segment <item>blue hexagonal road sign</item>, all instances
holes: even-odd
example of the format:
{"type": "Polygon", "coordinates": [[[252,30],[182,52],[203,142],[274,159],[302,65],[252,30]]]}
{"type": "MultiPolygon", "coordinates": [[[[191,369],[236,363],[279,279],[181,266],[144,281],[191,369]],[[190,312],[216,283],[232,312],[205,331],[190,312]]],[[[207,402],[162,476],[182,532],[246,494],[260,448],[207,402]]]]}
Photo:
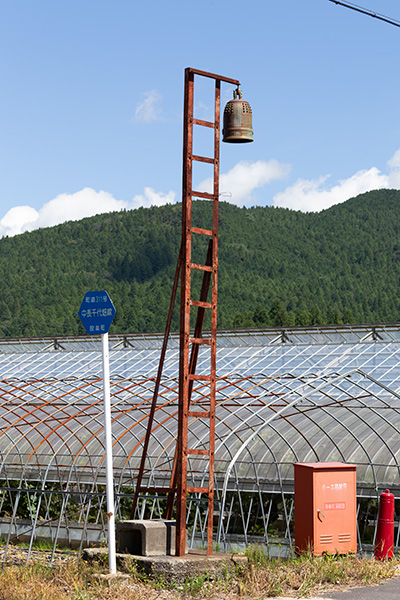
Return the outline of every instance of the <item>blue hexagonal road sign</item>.
{"type": "Polygon", "coordinates": [[[114,306],[107,292],[105,291],[88,291],[85,295],[79,310],[79,316],[85,328],[86,332],[90,335],[98,335],[107,333],[115,315],[116,311],[114,306]]]}

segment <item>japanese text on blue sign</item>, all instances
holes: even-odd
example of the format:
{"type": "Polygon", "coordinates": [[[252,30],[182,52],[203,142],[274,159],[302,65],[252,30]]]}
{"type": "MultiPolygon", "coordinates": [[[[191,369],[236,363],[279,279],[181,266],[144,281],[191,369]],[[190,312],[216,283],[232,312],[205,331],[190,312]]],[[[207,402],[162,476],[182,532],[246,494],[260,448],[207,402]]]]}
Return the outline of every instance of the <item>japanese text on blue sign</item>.
{"type": "Polygon", "coordinates": [[[109,296],[106,291],[100,291],[96,292],[87,292],[83,300],[79,311],[79,315],[84,326],[88,334],[102,334],[108,332],[110,326],[115,314],[115,309],[109,296]]]}

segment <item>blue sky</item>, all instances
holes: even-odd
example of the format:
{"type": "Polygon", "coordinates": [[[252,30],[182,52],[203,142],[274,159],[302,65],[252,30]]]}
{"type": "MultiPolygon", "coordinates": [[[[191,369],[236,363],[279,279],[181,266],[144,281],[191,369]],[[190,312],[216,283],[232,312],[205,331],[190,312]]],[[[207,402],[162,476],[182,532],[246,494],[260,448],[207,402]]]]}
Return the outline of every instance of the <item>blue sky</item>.
{"type": "MultiPolygon", "coordinates": [[[[203,0],[199,2],[137,2],[125,0],[3,0],[0,4],[0,70],[3,88],[0,97],[0,234],[11,234],[111,210],[179,201],[181,193],[183,81],[185,67],[190,66],[241,80],[243,96],[252,105],[255,143],[243,145],[221,144],[221,190],[225,199],[240,205],[276,205],[301,210],[320,210],[370,189],[386,187],[400,188],[400,83],[398,72],[400,29],[324,0],[268,0],[244,3],[237,0],[203,0]]],[[[208,80],[196,79],[196,116],[209,119],[214,101],[208,80]]],[[[400,20],[399,0],[359,0],[362,6],[400,20]]],[[[232,97],[232,87],[224,84],[222,94],[224,103],[232,97]]],[[[199,184],[208,177],[206,172],[197,173],[199,184]]]]}

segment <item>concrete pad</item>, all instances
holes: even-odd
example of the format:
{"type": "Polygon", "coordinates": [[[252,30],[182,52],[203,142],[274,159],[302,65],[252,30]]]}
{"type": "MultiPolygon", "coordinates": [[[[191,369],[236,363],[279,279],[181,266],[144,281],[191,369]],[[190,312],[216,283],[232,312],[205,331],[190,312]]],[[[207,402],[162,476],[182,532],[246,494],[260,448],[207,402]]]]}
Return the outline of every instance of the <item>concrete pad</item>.
{"type": "MultiPolygon", "coordinates": [[[[190,550],[187,555],[183,557],[169,556],[155,556],[149,557],[130,555],[117,553],[116,560],[118,569],[126,569],[128,565],[134,565],[138,571],[143,573],[152,578],[162,578],[166,583],[179,582],[185,581],[189,576],[207,574],[212,578],[223,574],[226,569],[233,568],[239,564],[247,564],[247,556],[232,554],[228,555],[220,554],[209,556],[203,551],[190,550]]],[[[101,559],[109,551],[105,548],[88,548],[83,551],[82,556],[83,560],[92,561],[101,559]]]]}

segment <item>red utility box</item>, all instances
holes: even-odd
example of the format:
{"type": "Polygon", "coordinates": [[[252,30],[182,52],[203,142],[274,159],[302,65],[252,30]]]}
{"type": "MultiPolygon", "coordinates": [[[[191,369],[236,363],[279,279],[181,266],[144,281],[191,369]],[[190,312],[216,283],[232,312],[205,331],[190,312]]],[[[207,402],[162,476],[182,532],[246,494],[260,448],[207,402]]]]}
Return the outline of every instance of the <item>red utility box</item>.
{"type": "Polygon", "coordinates": [[[295,543],[297,552],[303,552],[309,550],[315,555],[326,553],[355,553],[357,549],[356,504],[356,466],[337,462],[328,463],[320,462],[318,463],[294,463],[295,494],[295,543]]]}

